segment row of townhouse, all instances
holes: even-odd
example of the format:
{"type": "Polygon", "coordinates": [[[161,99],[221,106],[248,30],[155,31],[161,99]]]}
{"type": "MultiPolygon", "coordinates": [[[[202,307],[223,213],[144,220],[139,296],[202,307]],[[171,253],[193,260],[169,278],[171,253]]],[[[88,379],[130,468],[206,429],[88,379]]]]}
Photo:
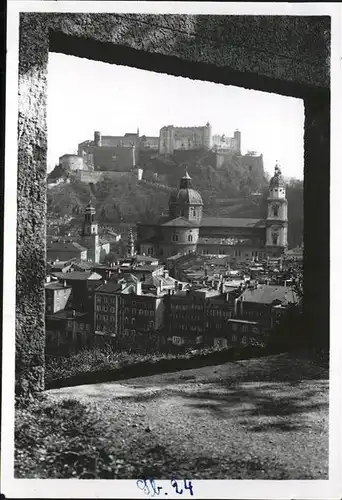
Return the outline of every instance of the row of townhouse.
{"type": "Polygon", "coordinates": [[[166,320],[168,340],[175,344],[186,346],[215,345],[224,347],[238,345],[256,345],[262,343],[266,333],[278,323],[290,303],[296,303],[298,299],[290,287],[280,286],[259,285],[244,289],[240,287],[227,287],[221,286],[219,290],[205,288],[178,292],[166,298],[166,320]]]}
{"type": "Polygon", "coordinates": [[[264,334],[280,320],[290,302],[296,302],[297,298],[290,287],[261,285],[247,288],[237,283],[216,283],[211,287],[194,288],[182,290],[179,283],[165,273],[161,275],[150,274],[144,281],[129,273],[119,273],[109,281],[104,280],[100,274],[89,272],[57,273],[57,280],[46,284],[46,321],[48,350],[54,351],[60,347],[66,348],[68,344],[77,347],[90,345],[100,337],[105,341],[116,342],[121,345],[136,345],[156,347],[166,343],[181,346],[200,346],[248,344],[262,341],[264,334]]]}

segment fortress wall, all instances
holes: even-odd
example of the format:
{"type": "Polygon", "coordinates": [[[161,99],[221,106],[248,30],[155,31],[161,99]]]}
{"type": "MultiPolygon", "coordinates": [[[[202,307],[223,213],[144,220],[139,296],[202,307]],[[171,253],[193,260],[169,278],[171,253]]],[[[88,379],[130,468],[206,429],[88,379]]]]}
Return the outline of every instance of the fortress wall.
{"type": "Polygon", "coordinates": [[[119,180],[126,177],[128,178],[131,177],[139,178],[139,173],[137,169],[137,171],[125,172],[101,171],[89,171],[79,170],[73,175],[78,181],[86,183],[91,183],[95,184],[102,181],[106,179],[113,181],[119,180]]]}

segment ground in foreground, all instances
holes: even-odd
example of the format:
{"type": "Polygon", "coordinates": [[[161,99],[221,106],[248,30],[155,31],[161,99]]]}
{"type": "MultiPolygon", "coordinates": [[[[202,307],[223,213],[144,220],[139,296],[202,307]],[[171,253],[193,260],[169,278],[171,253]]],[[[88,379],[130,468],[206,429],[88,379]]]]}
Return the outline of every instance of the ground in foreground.
{"type": "Polygon", "coordinates": [[[89,385],[46,391],[44,399],[25,409],[16,409],[16,440],[15,469],[17,477],[34,478],[85,478],[89,477],[119,479],[148,477],[163,479],[178,477],[209,479],[326,479],[328,475],[328,369],[318,365],[306,357],[283,354],[264,358],[228,363],[222,365],[109,383],[89,385]]]}

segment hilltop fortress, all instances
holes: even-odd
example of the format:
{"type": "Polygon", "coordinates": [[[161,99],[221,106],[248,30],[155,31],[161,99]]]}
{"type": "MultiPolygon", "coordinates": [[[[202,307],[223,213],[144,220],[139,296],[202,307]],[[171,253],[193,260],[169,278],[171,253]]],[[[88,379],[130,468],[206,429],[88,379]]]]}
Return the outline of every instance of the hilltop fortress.
{"type": "MultiPolygon", "coordinates": [[[[185,127],[178,127],[171,125],[161,127],[159,137],[140,136],[138,128],[136,133],[127,133],[122,136],[103,136],[100,131],[95,131],[93,140],[84,141],[78,145],[78,157],[82,158],[84,166],[94,170],[109,171],[126,171],[136,166],[139,162],[139,151],[150,151],[160,155],[172,155],[175,150],[196,150],[200,149],[241,154],[241,135],[240,131],[235,131],[233,137],[228,137],[224,135],[212,135],[212,128],[209,122],[205,126],[185,127]]],[[[72,158],[71,168],[76,165],[75,158],[72,158]]],[[[64,161],[74,155],[64,155],[64,161]]]]}
{"type": "Polygon", "coordinates": [[[170,125],[162,127],[158,137],[140,135],[139,128],[133,133],[126,133],[122,136],[114,136],[102,135],[100,131],[95,131],[93,140],[87,140],[78,144],[77,154],[65,154],[59,158],[59,164],[64,172],[69,172],[70,176],[84,183],[96,183],[106,178],[116,179],[126,175],[133,176],[139,180],[143,178],[143,165],[146,159],[154,156],[167,157],[182,151],[206,151],[212,153],[215,167],[221,170],[231,159],[233,155],[248,159],[249,163],[254,165],[258,164],[258,169],[262,168],[262,156],[257,156],[253,153],[248,153],[244,157],[241,153],[241,132],[236,130],[232,137],[217,134],[213,136],[210,122],[203,126],[181,127],[170,125]]]}

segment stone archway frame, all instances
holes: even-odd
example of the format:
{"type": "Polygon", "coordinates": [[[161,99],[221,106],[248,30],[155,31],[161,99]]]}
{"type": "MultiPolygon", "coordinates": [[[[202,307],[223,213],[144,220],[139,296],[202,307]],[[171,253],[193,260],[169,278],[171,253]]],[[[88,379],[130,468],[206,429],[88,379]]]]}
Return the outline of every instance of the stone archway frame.
{"type": "Polygon", "coordinates": [[[314,279],[309,276],[305,279],[305,286],[310,289],[310,303],[312,326],[319,330],[324,322],[325,333],[328,310],[322,306],[321,293],[329,293],[328,259],[325,261],[323,255],[328,255],[326,243],[329,241],[329,166],[330,166],[330,17],[315,17],[298,16],[188,16],[188,15],[20,13],[20,34],[19,35],[18,177],[17,176],[16,387],[24,392],[44,389],[45,303],[44,278],[45,276],[47,124],[46,123],[48,51],[61,52],[70,55],[268,92],[305,99],[305,208],[311,217],[305,217],[305,262],[328,262],[316,268],[314,279]],[[310,245],[309,240],[315,234],[315,244],[310,245]],[[321,287],[315,287],[317,281],[321,287]],[[319,205],[314,200],[320,199],[319,205]]]}

